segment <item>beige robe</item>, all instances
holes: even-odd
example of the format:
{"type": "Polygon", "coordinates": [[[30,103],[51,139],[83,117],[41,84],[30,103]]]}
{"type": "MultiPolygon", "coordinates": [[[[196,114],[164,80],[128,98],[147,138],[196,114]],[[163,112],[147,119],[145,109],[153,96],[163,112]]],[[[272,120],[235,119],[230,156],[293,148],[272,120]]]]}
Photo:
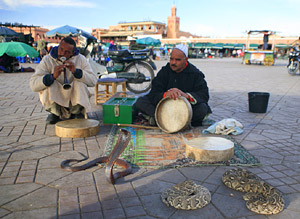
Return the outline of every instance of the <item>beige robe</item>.
{"type": "Polygon", "coordinates": [[[71,88],[68,90],[63,89],[64,79],[64,74],[62,74],[55,80],[53,84],[48,87],[43,83],[43,79],[44,75],[48,74],[52,74],[54,71],[54,67],[61,64],[61,63],[52,57],[49,55],[45,56],[37,67],[35,71],[30,80],[30,88],[35,92],[39,92],[39,95],[41,102],[45,108],[48,108],[51,104],[56,103],[61,106],[68,107],[71,101],[72,106],[79,104],[85,108],[85,110],[89,110],[91,106],[89,98],[91,96],[87,87],[94,87],[97,82],[97,75],[93,71],[88,61],[83,55],[79,54],[69,59],[75,64],[75,69],[81,69],[83,73],[82,78],[78,79],[67,69],[66,70],[67,75],[71,88]]]}

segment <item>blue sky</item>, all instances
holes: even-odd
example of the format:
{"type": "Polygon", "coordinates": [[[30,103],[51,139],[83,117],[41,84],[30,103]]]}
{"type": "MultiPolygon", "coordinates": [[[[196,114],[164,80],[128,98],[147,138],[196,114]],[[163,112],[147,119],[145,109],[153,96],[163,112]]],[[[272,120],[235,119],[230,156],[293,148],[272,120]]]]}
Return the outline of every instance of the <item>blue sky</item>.
{"type": "Polygon", "coordinates": [[[120,22],[149,21],[149,20],[167,23],[167,18],[171,13],[171,7],[175,3],[177,10],[177,14],[180,18],[180,30],[189,32],[199,36],[222,37],[234,37],[245,36],[245,30],[251,30],[268,29],[277,31],[279,35],[286,36],[300,36],[300,0],[203,0],[112,0],[108,1],[100,0],[0,0],[0,21],[3,22],[21,23],[27,25],[35,25],[44,27],[50,29],[65,25],[74,26],[85,30],[91,33],[91,28],[107,28],[120,22]]]}

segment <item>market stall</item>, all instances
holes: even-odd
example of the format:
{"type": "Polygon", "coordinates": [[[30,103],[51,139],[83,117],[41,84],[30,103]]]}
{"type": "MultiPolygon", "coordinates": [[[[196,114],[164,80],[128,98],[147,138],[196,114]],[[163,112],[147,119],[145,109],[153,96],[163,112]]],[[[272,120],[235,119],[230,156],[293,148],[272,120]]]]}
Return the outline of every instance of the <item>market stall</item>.
{"type": "Polygon", "coordinates": [[[269,30],[252,30],[247,32],[248,34],[246,45],[246,49],[244,53],[243,60],[243,64],[255,64],[253,63],[263,64],[266,66],[270,66],[274,64],[275,59],[274,58],[274,39],[272,40],[272,44],[269,44],[269,36],[273,36],[274,32],[269,30]],[[251,46],[250,41],[250,35],[263,35],[263,45],[256,47],[251,46]]]}

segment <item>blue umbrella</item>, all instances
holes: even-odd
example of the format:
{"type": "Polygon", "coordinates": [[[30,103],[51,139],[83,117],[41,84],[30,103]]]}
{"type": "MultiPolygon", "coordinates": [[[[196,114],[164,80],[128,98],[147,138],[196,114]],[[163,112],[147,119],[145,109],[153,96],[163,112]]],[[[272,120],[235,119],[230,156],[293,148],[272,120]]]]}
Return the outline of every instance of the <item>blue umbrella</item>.
{"type": "Polygon", "coordinates": [[[64,26],[60,27],[59,27],[45,33],[45,35],[50,37],[57,36],[64,36],[62,37],[71,36],[76,37],[80,35],[81,35],[89,39],[96,40],[98,40],[95,37],[88,33],[78,28],[67,25],[64,26]]]}
{"type": "Polygon", "coordinates": [[[152,38],[153,37],[144,37],[146,38],[141,38],[136,40],[136,43],[139,44],[149,45],[153,46],[162,44],[161,43],[160,40],[152,38]]]}
{"type": "Polygon", "coordinates": [[[3,36],[14,36],[18,35],[18,33],[11,29],[6,27],[0,27],[0,35],[3,36]]]}

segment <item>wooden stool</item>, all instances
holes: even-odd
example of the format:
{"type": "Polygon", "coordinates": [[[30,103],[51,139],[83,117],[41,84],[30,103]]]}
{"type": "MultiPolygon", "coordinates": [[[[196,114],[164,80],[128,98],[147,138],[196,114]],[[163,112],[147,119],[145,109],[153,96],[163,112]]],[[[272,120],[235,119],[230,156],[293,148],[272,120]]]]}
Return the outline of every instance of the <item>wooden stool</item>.
{"type": "Polygon", "coordinates": [[[126,93],[126,81],[128,81],[124,78],[107,78],[103,79],[98,79],[98,81],[95,87],[95,105],[104,103],[117,92],[117,87],[118,85],[122,85],[122,92],[126,93]],[[106,89],[98,91],[100,90],[98,90],[99,85],[104,85],[106,89]],[[110,86],[112,87],[111,92],[110,90],[110,86]]]}

